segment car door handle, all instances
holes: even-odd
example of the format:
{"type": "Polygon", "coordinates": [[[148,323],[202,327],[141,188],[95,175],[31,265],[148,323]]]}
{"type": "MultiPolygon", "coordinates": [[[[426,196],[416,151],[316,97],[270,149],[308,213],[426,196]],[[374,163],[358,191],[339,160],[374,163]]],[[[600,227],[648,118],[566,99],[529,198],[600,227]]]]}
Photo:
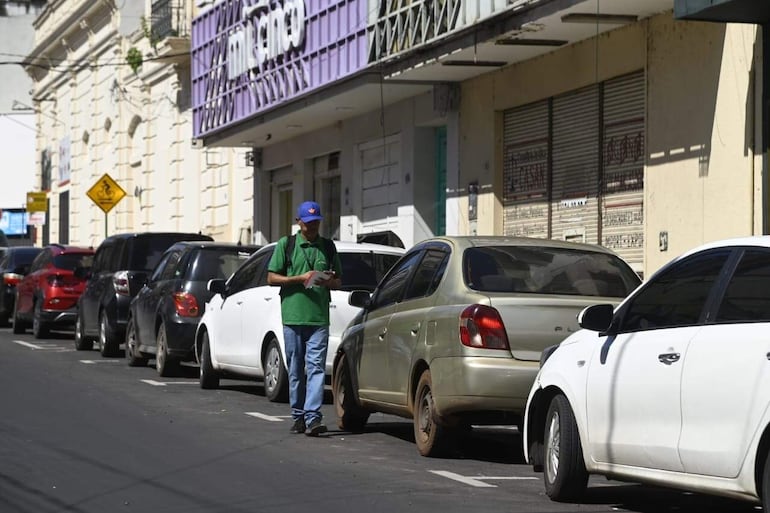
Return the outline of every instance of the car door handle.
{"type": "Polygon", "coordinates": [[[263,298],[265,301],[271,301],[273,298],[273,296],[267,296],[263,298]]]}
{"type": "Polygon", "coordinates": [[[676,362],[680,359],[680,353],[665,353],[657,355],[660,362],[669,365],[676,362]]]}
{"type": "Polygon", "coordinates": [[[242,305],[243,301],[236,301],[236,305],[238,305],[238,306],[242,305]]]}
{"type": "Polygon", "coordinates": [[[388,328],[384,329],[379,333],[378,338],[383,341],[387,333],[387,329],[388,328]]]}
{"type": "Polygon", "coordinates": [[[411,326],[411,331],[412,335],[417,335],[419,332],[421,325],[421,323],[416,323],[411,326]]]}

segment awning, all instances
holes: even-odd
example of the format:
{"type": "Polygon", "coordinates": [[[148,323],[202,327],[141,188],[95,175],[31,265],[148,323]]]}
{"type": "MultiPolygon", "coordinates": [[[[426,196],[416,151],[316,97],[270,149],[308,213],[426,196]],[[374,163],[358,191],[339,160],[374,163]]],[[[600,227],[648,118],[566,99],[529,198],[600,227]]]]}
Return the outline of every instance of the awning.
{"type": "Polygon", "coordinates": [[[674,14],[677,19],[719,22],[733,22],[759,24],[767,23],[770,19],[770,0],[675,0],[674,7],[674,14]]]}

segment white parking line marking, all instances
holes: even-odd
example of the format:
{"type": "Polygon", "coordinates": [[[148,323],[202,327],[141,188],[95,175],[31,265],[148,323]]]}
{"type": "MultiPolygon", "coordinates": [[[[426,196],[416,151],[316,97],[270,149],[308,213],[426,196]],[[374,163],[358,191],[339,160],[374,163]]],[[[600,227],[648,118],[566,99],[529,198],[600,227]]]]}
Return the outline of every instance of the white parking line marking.
{"type": "Polygon", "coordinates": [[[140,381],[153,386],[181,385],[196,385],[199,383],[190,381],[180,382],[163,382],[147,379],[142,379],[140,381]]]}
{"type": "Polygon", "coordinates": [[[475,487],[496,487],[498,486],[484,482],[484,480],[535,480],[539,478],[535,477],[498,476],[472,476],[474,477],[460,475],[453,472],[437,470],[430,470],[431,473],[475,487]]]}
{"type": "Polygon", "coordinates": [[[245,414],[254,417],[269,421],[276,422],[282,422],[284,418],[291,417],[289,416],[285,416],[281,417],[277,416],[272,416],[256,412],[245,412],[245,414]]]}
{"type": "Polygon", "coordinates": [[[34,344],[20,340],[12,340],[12,342],[35,350],[41,349],[44,349],[44,347],[34,344]]]}
{"type": "Polygon", "coordinates": [[[112,359],[103,359],[101,360],[80,360],[81,363],[86,364],[109,363],[116,363],[121,361],[122,360],[112,359]]]}

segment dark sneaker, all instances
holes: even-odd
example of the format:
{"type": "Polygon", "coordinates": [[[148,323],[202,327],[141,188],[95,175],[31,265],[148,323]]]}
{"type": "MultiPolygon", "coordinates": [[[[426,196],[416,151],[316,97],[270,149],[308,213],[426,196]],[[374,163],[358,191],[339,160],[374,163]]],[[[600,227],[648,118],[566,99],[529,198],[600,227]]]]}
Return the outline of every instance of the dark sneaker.
{"type": "Polygon", "coordinates": [[[308,436],[316,437],[323,433],[327,433],[327,428],[320,419],[314,419],[307,427],[307,431],[304,433],[308,436]]]}
{"type": "Polygon", "coordinates": [[[300,434],[305,433],[306,429],[306,427],[304,419],[300,418],[300,419],[295,420],[290,431],[291,434],[300,434]]]}

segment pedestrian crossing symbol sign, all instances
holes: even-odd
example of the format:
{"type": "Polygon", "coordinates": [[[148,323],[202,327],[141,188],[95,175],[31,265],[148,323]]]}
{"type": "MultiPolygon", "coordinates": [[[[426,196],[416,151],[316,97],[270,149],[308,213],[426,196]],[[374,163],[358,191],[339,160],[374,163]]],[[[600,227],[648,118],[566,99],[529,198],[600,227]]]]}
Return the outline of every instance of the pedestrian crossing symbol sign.
{"type": "Polygon", "coordinates": [[[87,192],[87,196],[107,214],[126,194],[126,193],[106,172],[87,192]]]}

